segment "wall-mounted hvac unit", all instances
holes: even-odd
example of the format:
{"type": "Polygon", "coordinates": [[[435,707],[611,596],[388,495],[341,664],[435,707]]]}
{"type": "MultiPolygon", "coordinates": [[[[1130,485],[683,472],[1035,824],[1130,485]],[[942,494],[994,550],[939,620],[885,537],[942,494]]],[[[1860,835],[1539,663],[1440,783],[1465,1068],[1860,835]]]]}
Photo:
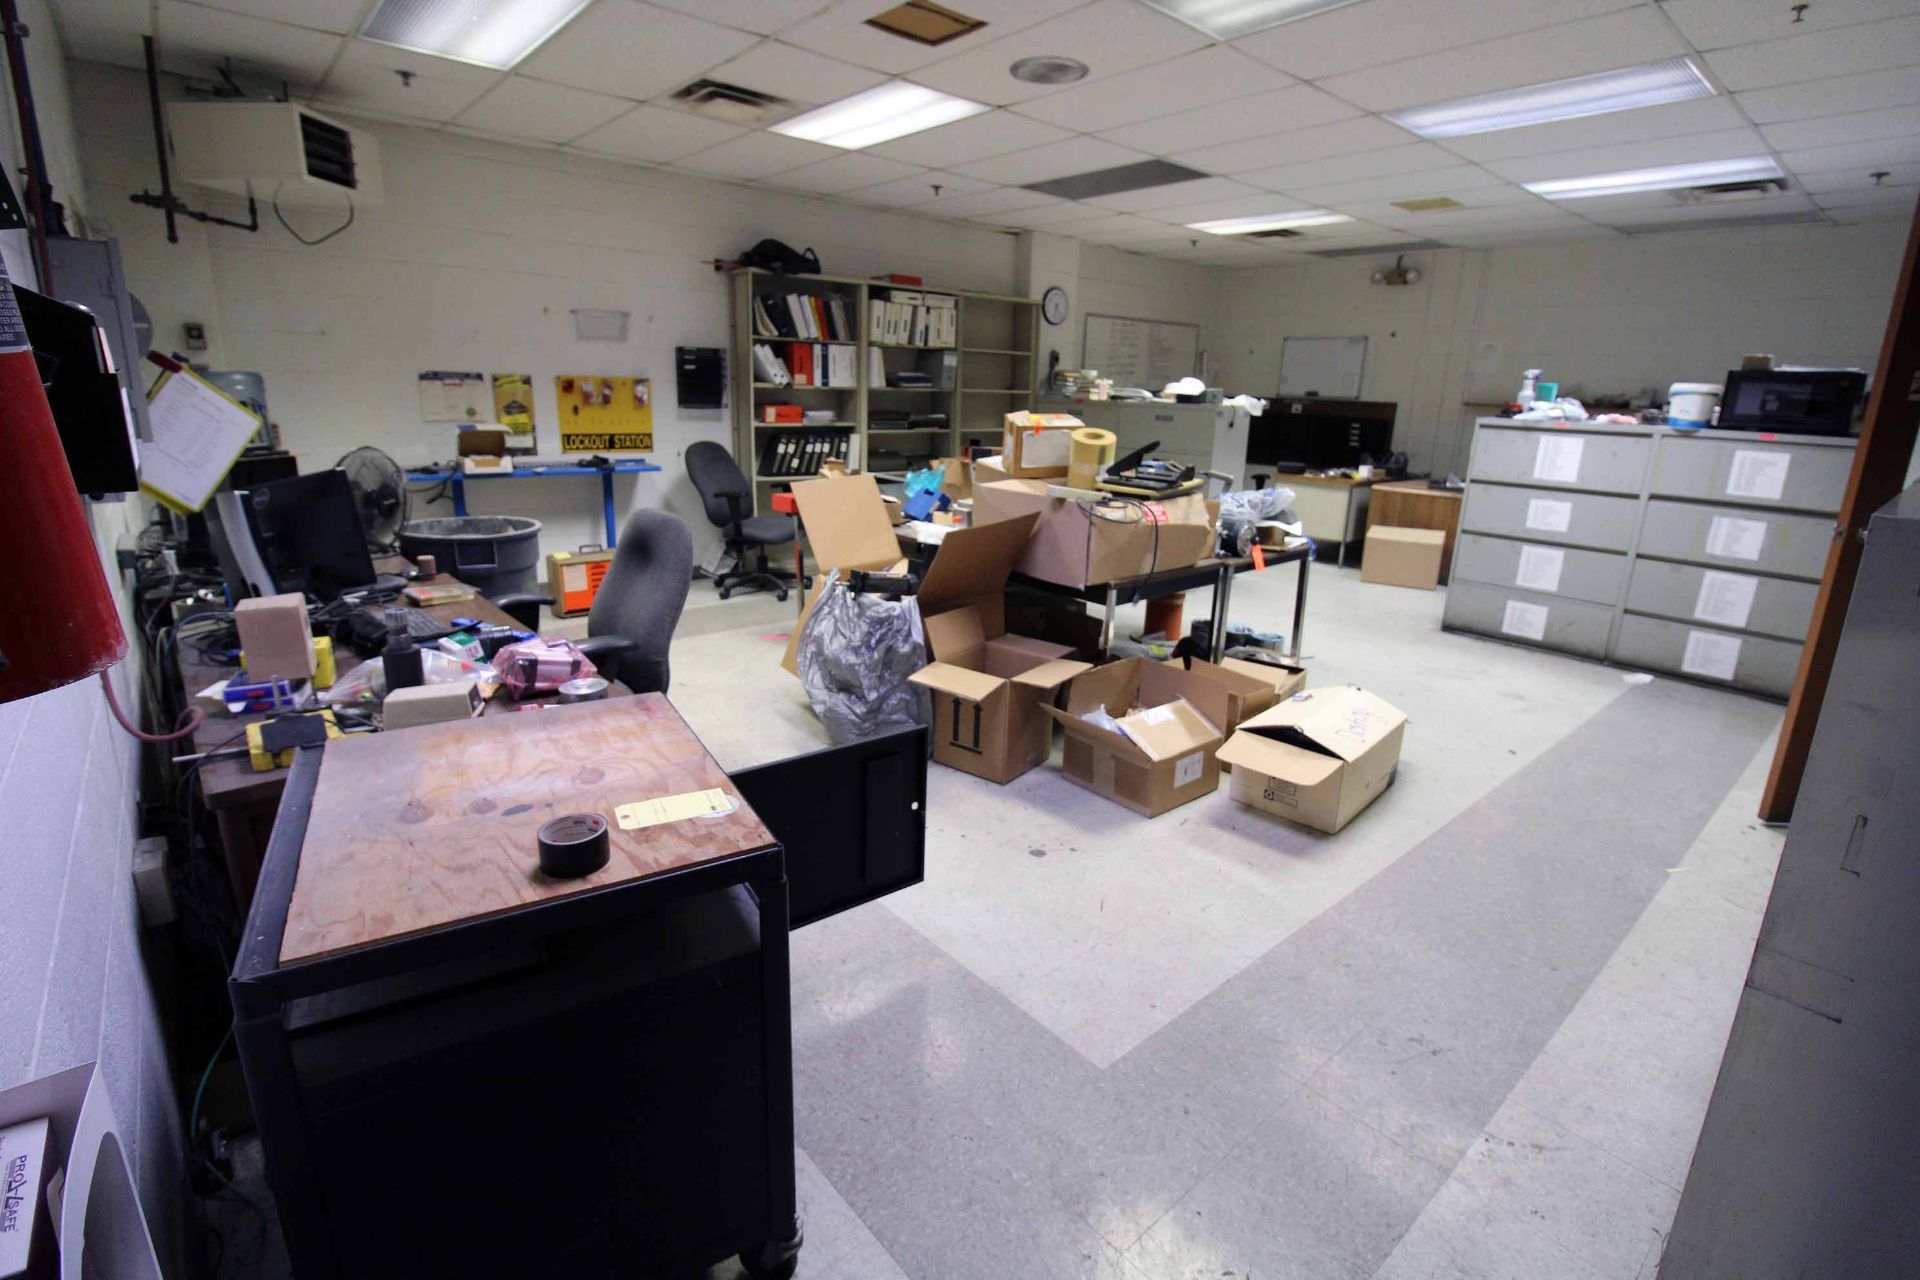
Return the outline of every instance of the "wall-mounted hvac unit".
{"type": "Polygon", "coordinates": [[[237,101],[193,101],[168,104],[167,117],[176,179],[200,186],[279,203],[284,208],[345,208],[350,200],[356,208],[380,203],[383,197],[377,144],[372,136],[293,103],[237,101]]]}

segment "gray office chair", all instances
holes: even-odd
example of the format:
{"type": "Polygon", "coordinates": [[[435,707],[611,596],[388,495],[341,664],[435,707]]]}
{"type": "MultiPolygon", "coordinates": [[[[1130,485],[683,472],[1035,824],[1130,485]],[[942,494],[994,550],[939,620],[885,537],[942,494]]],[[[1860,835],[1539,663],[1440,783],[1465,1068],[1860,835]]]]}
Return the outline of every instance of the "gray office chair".
{"type": "Polygon", "coordinates": [[[616,544],[614,557],[595,596],[588,618],[588,639],[580,645],[607,679],[621,682],[634,693],[669,691],[669,646],[686,601],[692,576],[693,550],[690,529],[677,515],[643,508],[630,514],[616,544]]]}
{"type": "Polygon", "coordinates": [[[734,589],[744,586],[772,590],[779,601],[786,601],[791,578],[770,567],[766,548],[794,541],[795,523],[784,515],[749,515],[753,502],[752,486],[725,446],[703,440],[689,446],[684,455],[690,478],[701,499],[709,521],[722,532],[726,547],[735,557],[735,569],[714,578],[720,599],[728,599],[734,589]],[[757,553],[757,563],[749,563],[749,551],[757,553]]]}

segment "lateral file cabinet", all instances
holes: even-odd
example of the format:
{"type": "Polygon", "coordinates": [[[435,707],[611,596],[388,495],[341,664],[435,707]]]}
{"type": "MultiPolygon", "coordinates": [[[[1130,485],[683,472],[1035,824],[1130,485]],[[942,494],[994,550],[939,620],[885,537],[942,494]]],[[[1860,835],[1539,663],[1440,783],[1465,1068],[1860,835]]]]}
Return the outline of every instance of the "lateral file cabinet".
{"type": "Polygon", "coordinates": [[[1853,439],[1725,431],[1535,423],[1483,418],[1475,433],[1455,571],[1444,626],[1782,697],[1791,690],[1852,461],[1853,439]]]}

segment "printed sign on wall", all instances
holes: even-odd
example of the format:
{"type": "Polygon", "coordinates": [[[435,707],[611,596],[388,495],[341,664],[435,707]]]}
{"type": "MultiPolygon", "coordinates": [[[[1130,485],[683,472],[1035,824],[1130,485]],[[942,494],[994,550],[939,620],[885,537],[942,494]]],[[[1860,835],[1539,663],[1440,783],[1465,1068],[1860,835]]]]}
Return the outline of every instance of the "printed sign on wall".
{"type": "Polygon", "coordinates": [[[563,375],[556,378],[556,396],[560,420],[562,452],[587,454],[650,451],[653,447],[650,379],[642,378],[563,375]]]}

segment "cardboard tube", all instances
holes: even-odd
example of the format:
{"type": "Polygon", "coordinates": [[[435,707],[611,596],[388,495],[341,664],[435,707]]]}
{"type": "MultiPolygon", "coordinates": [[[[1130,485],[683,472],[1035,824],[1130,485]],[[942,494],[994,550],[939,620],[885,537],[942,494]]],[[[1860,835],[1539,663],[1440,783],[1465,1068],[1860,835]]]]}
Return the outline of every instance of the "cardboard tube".
{"type": "Polygon", "coordinates": [[[1099,471],[1113,460],[1116,442],[1115,434],[1100,428],[1081,427],[1073,430],[1070,447],[1068,487],[1080,489],[1092,489],[1099,471]]]}

